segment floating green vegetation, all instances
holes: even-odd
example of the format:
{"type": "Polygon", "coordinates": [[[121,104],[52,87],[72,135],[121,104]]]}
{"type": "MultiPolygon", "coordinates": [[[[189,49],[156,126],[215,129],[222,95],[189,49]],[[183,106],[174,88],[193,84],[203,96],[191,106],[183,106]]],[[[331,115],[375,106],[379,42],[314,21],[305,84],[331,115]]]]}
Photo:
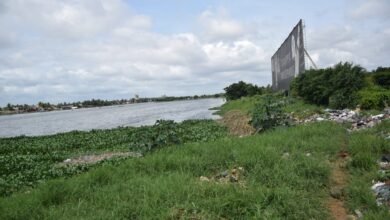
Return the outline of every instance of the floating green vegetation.
{"type": "MultiPolygon", "coordinates": [[[[85,155],[92,155],[101,153],[130,151],[137,152],[144,154],[161,147],[189,142],[214,140],[226,135],[226,129],[212,120],[190,120],[180,123],[176,123],[172,121],[158,121],[154,126],[145,126],[137,128],[131,127],[122,127],[108,130],[76,131],[47,136],[33,137],[22,136],[13,138],[4,138],[0,139],[0,196],[9,195],[23,187],[30,186],[34,186],[37,182],[58,177],[65,177],[84,172],[97,165],[85,164],[58,166],[58,164],[69,158],[85,155]]],[[[114,163],[124,158],[117,158],[108,162],[114,163]]],[[[99,163],[108,163],[100,161],[99,163]]]]}

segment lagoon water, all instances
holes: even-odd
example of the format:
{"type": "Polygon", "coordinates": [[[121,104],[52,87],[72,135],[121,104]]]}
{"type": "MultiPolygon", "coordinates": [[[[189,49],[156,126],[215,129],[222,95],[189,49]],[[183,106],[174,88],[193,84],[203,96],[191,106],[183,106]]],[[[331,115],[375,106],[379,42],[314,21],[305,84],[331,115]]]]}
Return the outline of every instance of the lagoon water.
{"type": "Polygon", "coordinates": [[[169,102],[156,102],[133,104],[70,110],[31,113],[0,116],[0,137],[10,137],[22,135],[33,136],[46,135],[77,130],[85,131],[95,129],[103,129],[114,128],[120,126],[133,126],[150,125],[154,124],[156,120],[162,119],[173,120],[178,122],[189,119],[215,119],[219,117],[212,114],[214,112],[210,108],[219,106],[223,104],[223,99],[200,99],[198,100],[175,101],[169,102]]]}

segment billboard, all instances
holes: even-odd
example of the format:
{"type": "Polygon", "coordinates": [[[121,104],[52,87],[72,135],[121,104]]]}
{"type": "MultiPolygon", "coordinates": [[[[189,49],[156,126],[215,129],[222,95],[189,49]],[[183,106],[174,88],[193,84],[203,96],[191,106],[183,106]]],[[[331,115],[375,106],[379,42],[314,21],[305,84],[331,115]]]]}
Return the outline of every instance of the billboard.
{"type": "Polygon", "coordinates": [[[303,33],[303,26],[301,19],[293,29],[289,35],[272,57],[271,59],[272,79],[272,86],[273,90],[278,91],[285,90],[289,90],[290,84],[294,77],[305,70],[304,44],[303,33]]]}

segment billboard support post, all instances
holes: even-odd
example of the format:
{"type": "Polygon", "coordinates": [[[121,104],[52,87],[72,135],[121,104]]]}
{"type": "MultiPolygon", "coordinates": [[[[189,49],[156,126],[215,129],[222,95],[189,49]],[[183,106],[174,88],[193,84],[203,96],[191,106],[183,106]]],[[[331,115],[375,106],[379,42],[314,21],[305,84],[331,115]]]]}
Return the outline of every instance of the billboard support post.
{"type": "Polygon", "coordinates": [[[311,62],[315,69],[318,69],[316,65],[310,56],[306,49],[304,47],[304,51],[307,56],[311,62]]]}

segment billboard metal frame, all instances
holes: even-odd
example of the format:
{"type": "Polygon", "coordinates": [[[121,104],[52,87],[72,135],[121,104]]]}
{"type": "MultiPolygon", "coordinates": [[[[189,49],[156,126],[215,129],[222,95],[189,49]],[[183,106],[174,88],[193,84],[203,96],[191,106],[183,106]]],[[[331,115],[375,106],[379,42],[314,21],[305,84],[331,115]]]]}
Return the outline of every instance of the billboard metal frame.
{"type": "Polygon", "coordinates": [[[304,46],[305,42],[304,35],[304,27],[302,19],[295,26],[281,45],[272,57],[271,59],[272,79],[272,86],[273,90],[278,91],[289,90],[290,84],[293,79],[299,74],[305,70],[305,53],[307,53],[304,46]]]}

